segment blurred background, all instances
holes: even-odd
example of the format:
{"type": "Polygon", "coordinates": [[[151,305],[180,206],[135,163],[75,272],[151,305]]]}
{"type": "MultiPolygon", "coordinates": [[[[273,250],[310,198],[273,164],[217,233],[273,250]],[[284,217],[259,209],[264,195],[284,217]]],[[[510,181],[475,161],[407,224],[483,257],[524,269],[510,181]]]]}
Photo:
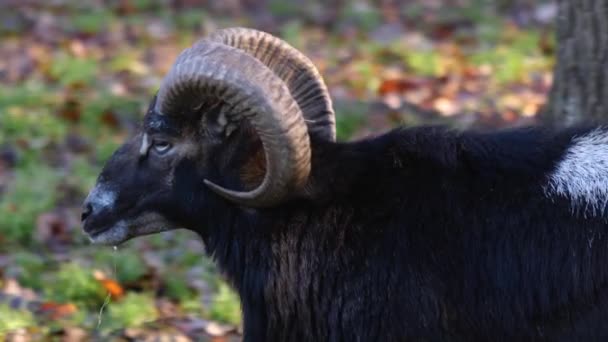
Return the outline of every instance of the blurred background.
{"type": "Polygon", "coordinates": [[[199,238],[185,231],[139,238],[116,248],[90,246],[79,225],[80,205],[104,162],[136,127],[150,99],[179,52],[218,27],[245,26],[265,30],[283,38],[311,58],[325,78],[336,106],[338,139],[347,140],[376,134],[400,125],[447,124],[456,127],[494,128],[533,123],[551,87],[555,45],[553,25],[558,7],[551,1],[429,0],[389,1],[351,0],[331,1],[309,0],[233,0],[211,1],[187,0],[0,0],[0,340],[23,341],[54,338],[67,341],[120,339],[143,340],[165,337],[178,341],[238,338],[240,315],[238,299],[205,256],[199,238]]]}

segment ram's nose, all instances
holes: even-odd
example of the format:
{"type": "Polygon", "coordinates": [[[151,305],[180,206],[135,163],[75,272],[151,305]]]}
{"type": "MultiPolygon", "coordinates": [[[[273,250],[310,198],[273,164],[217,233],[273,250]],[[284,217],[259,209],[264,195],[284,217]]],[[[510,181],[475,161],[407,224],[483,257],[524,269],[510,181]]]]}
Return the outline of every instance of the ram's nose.
{"type": "Polygon", "coordinates": [[[109,187],[103,184],[98,184],[91,192],[87,197],[84,202],[81,215],[81,219],[83,223],[88,219],[91,220],[90,218],[98,215],[102,212],[106,210],[110,210],[113,208],[116,198],[116,194],[113,190],[112,192],[109,187]]]}
{"type": "Polygon", "coordinates": [[[83,209],[81,215],[81,222],[83,222],[84,223],[89,216],[93,213],[94,209],[92,204],[87,202],[85,202],[83,206],[83,209]]]}

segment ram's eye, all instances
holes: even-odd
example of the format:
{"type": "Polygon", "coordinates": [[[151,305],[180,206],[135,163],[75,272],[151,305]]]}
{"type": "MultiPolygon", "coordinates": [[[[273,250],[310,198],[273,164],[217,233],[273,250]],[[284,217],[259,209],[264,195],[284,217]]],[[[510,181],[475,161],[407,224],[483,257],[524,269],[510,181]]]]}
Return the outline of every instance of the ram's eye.
{"type": "Polygon", "coordinates": [[[172,145],[168,141],[158,140],[160,141],[156,141],[153,143],[153,147],[156,152],[161,155],[167,152],[171,149],[172,145]]]}

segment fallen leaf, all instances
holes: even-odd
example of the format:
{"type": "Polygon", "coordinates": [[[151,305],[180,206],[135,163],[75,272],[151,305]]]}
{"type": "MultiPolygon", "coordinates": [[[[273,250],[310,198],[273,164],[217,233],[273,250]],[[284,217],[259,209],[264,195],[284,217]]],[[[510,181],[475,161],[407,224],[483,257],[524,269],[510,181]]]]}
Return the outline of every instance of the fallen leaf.
{"type": "Polygon", "coordinates": [[[67,213],[62,211],[57,211],[53,212],[41,213],[36,220],[36,232],[33,239],[42,244],[49,245],[61,244],[72,241],[73,236],[71,226],[69,223],[69,218],[67,213]]]}
{"type": "Polygon", "coordinates": [[[117,282],[115,280],[109,279],[103,279],[99,280],[103,287],[106,289],[113,299],[119,299],[124,296],[124,290],[122,286],[117,282]]]}
{"type": "Polygon", "coordinates": [[[69,99],[58,109],[57,115],[61,118],[67,121],[75,123],[80,121],[81,115],[81,106],[79,102],[73,99],[69,99]]]}
{"type": "Polygon", "coordinates": [[[42,302],[39,307],[41,313],[49,315],[53,319],[57,319],[65,317],[73,314],[78,311],[77,307],[71,303],[64,304],[52,302],[42,302]]]}
{"type": "Polygon", "coordinates": [[[388,79],[383,81],[378,89],[378,93],[380,96],[384,96],[390,93],[401,93],[418,88],[421,84],[418,82],[406,79],[388,79]]]}
{"type": "Polygon", "coordinates": [[[119,128],[120,124],[120,122],[118,116],[113,111],[107,110],[102,113],[101,118],[100,118],[102,123],[114,129],[115,129],[119,128]]]}

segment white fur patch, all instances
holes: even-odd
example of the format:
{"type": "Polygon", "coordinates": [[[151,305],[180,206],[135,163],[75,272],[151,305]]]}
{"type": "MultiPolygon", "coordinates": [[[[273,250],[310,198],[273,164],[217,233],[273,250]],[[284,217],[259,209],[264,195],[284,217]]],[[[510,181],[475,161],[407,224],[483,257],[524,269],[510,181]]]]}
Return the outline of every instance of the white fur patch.
{"type": "Polygon", "coordinates": [[[587,216],[604,216],[608,202],[608,130],[598,128],[588,134],[574,138],[563,159],[558,165],[555,171],[550,177],[549,182],[545,189],[547,196],[557,196],[570,198],[573,212],[577,212],[587,216]]]}
{"type": "Polygon", "coordinates": [[[93,207],[98,209],[107,208],[111,209],[114,205],[117,197],[116,192],[109,190],[108,187],[102,184],[98,184],[91,192],[87,198],[87,202],[92,203],[93,207]]]}

